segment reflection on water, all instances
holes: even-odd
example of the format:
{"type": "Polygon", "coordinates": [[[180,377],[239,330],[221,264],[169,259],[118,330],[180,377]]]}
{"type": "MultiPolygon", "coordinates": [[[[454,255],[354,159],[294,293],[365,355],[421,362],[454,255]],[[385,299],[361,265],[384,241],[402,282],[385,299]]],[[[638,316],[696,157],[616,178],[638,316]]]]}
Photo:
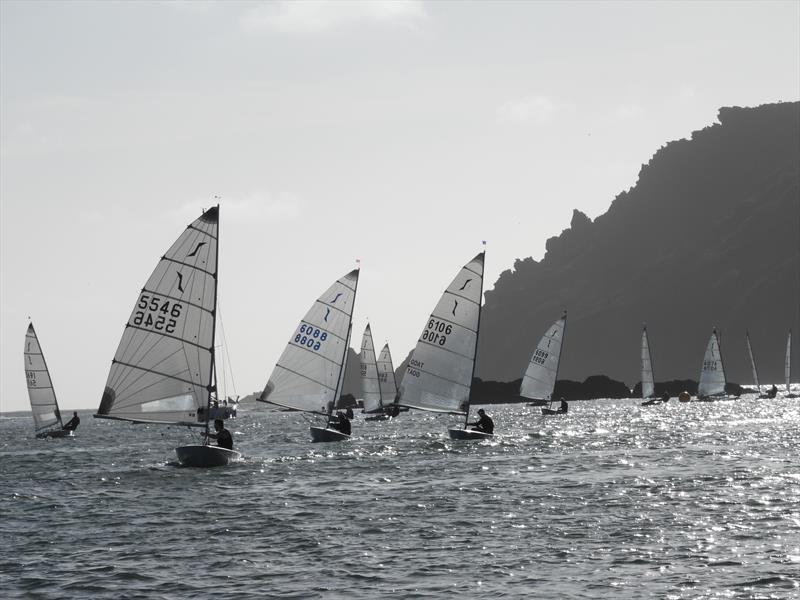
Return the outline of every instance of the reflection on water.
{"type": "Polygon", "coordinates": [[[213,596],[220,598],[529,597],[789,598],[800,595],[800,400],[743,400],[641,407],[636,400],[571,403],[569,415],[542,417],[537,409],[519,405],[487,406],[499,435],[487,442],[453,442],[445,435],[458,418],[415,412],[387,422],[354,421],[354,439],[347,443],[309,444],[307,421],[300,414],[254,408],[230,423],[245,460],[228,468],[201,470],[181,468],[175,464],[174,447],[199,438],[186,430],[94,420],[86,414],[74,440],[34,440],[31,418],[0,419],[3,443],[0,455],[0,531],[5,549],[0,578],[5,597],[179,598],[213,596]]]}

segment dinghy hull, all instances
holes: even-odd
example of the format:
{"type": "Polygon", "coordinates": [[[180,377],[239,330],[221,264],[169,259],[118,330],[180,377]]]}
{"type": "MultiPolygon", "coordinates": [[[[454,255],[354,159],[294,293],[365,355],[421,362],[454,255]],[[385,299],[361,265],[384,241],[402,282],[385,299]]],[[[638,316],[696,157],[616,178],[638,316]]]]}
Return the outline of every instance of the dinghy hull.
{"type": "Polygon", "coordinates": [[[349,440],[351,436],[343,433],[337,430],[321,427],[311,426],[310,431],[312,439],[310,440],[313,442],[333,442],[349,440]]]}
{"type": "Polygon", "coordinates": [[[74,434],[72,430],[53,430],[36,434],[36,438],[73,438],[74,434]]]}
{"type": "Polygon", "coordinates": [[[241,455],[239,452],[216,446],[206,445],[190,445],[176,448],[176,452],[179,461],[183,466],[205,468],[223,466],[240,459],[241,455]]]}
{"type": "Polygon", "coordinates": [[[493,438],[493,434],[472,430],[452,428],[448,430],[450,438],[454,440],[480,440],[493,438]]]}
{"type": "Polygon", "coordinates": [[[543,408],[541,409],[542,415],[550,415],[567,414],[566,411],[549,409],[550,408],[543,408]]]}

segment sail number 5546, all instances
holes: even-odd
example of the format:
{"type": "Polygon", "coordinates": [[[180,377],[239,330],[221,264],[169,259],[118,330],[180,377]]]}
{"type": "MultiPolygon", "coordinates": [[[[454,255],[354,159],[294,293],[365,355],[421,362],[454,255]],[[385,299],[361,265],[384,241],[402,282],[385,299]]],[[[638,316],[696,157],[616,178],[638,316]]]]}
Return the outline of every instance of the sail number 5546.
{"type": "Polygon", "coordinates": [[[446,341],[446,336],[452,334],[452,325],[432,318],[424,331],[421,339],[430,343],[434,343],[444,347],[446,341]]]}
{"type": "Polygon", "coordinates": [[[150,328],[168,333],[174,333],[177,324],[177,320],[182,314],[183,305],[178,302],[172,302],[168,299],[162,299],[157,296],[150,296],[146,294],[142,294],[133,317],[133,325],[150,328]]]}

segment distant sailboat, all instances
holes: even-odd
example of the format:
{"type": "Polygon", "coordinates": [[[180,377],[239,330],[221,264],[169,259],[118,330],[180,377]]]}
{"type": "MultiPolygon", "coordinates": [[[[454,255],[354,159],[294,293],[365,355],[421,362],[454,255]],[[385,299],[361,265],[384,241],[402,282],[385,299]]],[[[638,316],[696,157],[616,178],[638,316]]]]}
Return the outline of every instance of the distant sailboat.
{"type": "Polygon", "coordinates": [[[565,331],[567,314],[565,310],[563,316],[556,321],[547,331],[540,340],[532,355],[528,366],[520,385],[520,396],[533,400],[528,406],[542,406],[552,401],[552,396],[556,381],[560,362],[560,357],[565,331]]]}
{"type": "Polygon", "coordinates": [[[791,378],[791,329],[789,329],[787,339],[785,358],[785,366],[784,371],[786,391],[786,398],[796,398],[799,396],[791,392],[790,388],[791,378]]]}
{"type": "Polygon", "coordinates": [[[24,356],[24,362],[29,398],[34,421],[36,438],[54,438],[69,437],[73,435],[73,431],[65,431],[52,382],[42,350],[32,323],[27,328],[25,343],[24,356]]]}
{"type": "MultiPolygon", "coordinates": [[[[206,211],[189,225],[162,257],[139,294],[114,357],[100,405],[94,417],[144,423],[202,427],[209,434],[209,415],[216,386],[216,367],[215,344],[218,269],[218,243],[219,205],[206,211]]],[[[202,445],[189,445],[176,448],[178,459],[184,466],[205,467],[222,466],[240,457],[240,453],[223,447],[209,445],[207,436],[202,445]]]]}
{"type": "Polygon", "coordinates": [[[377,367],[382,399],[388,413],[398,413],[397,399],[398,393],[395,374],[391,355],[388,343],[386,343],[377,359],[377,367]]]}
{"type": "Polygon", "coordinates": [[[716,330],[714,328],[708,342],[703,361],[698,388],[698,399],[703,400],[710,400],[716,397],[721,397],[725,396],[725,387],[726,381],[719,341],[716,330]]]}
{"type": "Polygon", "coordinates": [[[363,409],[365,413],[370,414],[383,413],[384,409],[381,386],[379,377],[377,361],[370,325],[368,323],[363,334],[360,356],[361,384],[361,395],[363,402],[363,409]]]}
{"type": "Polygon", "coordinates": [[[297,326],[275,367],[262,394],[257,400],[295,410],[302,411],[326,417],[325,427],[310,426],[312,442],[346,441],[350,436],[331,427],[333,409],[340,395],[343,382],[352,325],[352,317],[357,288],[359,273],[357,268],[339,279],[318,298],[297,326]]]}
{"type": "Polygon", "coordinates": [[[758,394],[761,394],[760,384],[759,381],[756,364],[749,335],[749,331],[746,330],[746,345],[750,362],[753,380],[754,384],[756,386],[758,394]]]}
{"type": "Polygon", "coordinates": [[[645,401],[640,404],[643,406],[650,406],[665,403],[669,398],[667,393],[663,399],[656,397],[655,392],[652,357],[651,355],[646,325],[643,328],[641,340],[641,375],[642,397],[645,401]]]}
{"type": "Polygon", "coordinates": [[[479,254],[463,267],[445,291],[428,319],[411,358],[400,386],[398,405],[429,411],[465,415],[465,429],[450,428],[448,433],[452,439],[487,439],[491,434],[466,429],[470,405],[469,398],[474,371],[480,321],[485,252],[479,254]]]}

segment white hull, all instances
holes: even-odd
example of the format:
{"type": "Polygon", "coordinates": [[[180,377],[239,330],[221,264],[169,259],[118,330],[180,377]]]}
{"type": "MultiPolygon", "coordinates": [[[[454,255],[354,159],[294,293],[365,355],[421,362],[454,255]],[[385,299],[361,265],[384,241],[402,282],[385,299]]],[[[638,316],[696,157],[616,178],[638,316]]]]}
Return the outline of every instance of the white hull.
{"type": "Polygon", "coordinates": [[[493,434],[472,430],[456,428],[450,428],[448,431],[450,438],[454,440],[480,440],[493,438],[493,434]]]}
{"type": "Polygon", "coordinates": [[[334,429],[312,426],[311,425],[310,430],[312,442],[332,442],[349,440],[351,436],[334,429]]]}
{"type": "Polygon", "coordinates": [[[241,455],[239,452],[216,446],[206,445],[190,445],[176,448],[176,452],[179,462],[184,466],[205,468],[223,466],[240,459],[241,455]]]}

